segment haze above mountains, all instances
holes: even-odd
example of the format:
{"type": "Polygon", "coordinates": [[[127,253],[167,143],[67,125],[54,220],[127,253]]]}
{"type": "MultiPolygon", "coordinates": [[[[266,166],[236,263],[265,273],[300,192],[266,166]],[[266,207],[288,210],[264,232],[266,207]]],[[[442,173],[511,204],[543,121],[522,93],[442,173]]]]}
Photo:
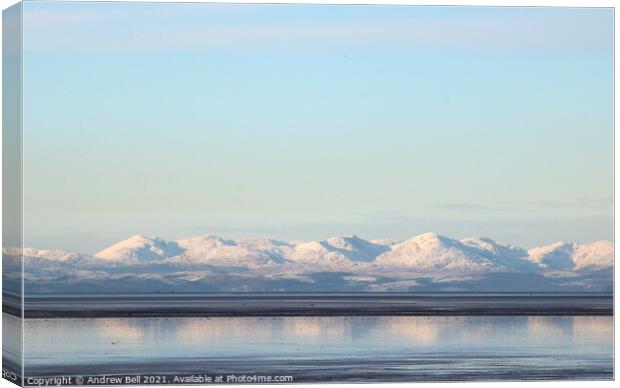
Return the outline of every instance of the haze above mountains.
{"type": "MultiPolygon", "coordinates": [[[[225,239],[215,236],[204,236],[172,241],[137,235],[119,242],[92,255],[60,250],[24,249],[26,292],[258,292],[291,291],[333,292],[346,291],[611,291],[613,282],[613,244],[605,240],[586,244],[560,242],[527,250],[480,237],[458,240],[432,233],[425,233],[403,241],[379,240],[368,241],[357,236],[334,237],[318,241],[282,241],[267,239],[225,239]]],[[[5,272],[5,285],[15,281],[19,273],[19,252],[4,249],[3,264],[11,270],[5,272]]]]}

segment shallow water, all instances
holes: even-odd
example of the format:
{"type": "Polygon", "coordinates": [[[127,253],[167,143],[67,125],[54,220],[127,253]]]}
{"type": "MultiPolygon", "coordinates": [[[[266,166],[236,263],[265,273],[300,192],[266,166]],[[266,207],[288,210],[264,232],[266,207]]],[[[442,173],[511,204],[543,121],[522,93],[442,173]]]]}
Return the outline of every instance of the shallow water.
{"type": "Polygon", "coordinates": [[[337,317],[137,318],[28,319],[25,323],[25,340],[26,376],[61,375],[176,373],[221,373],[291,375],[295,381],[361,381],[471,380],[566,379],[611,379],[613,375],[613,316],[506,316],[356,317],[337,317]]]}

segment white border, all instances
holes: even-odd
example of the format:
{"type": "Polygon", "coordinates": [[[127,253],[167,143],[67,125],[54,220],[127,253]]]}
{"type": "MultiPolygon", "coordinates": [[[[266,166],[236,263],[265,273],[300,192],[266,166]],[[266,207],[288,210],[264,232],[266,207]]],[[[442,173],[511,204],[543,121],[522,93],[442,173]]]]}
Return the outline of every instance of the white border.
{"type": "MultiPolygon", "coordinates": [[[[270,3],[311,4],[372,4],[395,5],[426,5],[445,6],[449,5],[472,6],[491,6],[514,7],[520,6],[551,7],[613,7],[615,16],[615,9],[618,2],[613,0],[540,0],[534,1],[494,0],[475,0],[471,1],[457,0],[425,0],[421,1],[409,0],[370,1],[366,0],[315,0],[311,1],[295,0],[284,1],[254,0],[234,1],[230,0],[208,1],[154,0],[131,0],[135,2],[177,2],[214,3],[270,3]]],[[[447,383],[416,383],[416,387],[425,388],[431,387],[480,386],[493,387],[497,386],[513,388],[524,386],[534,388],[542,387],[553,388],[579,388],[585,384],[595,387],[611,387],[616,382],[599,382],[559,381],[557,382],[469,382],[447,383]]],[[[338,387],[350,387],[352,384],[295,384],[294,387],[305,388],[321,386],[338,387]]],[[[372,386],[406,386],[414,383],[378,383],[376,384],[365,384],[372,386]]],[[[620,161],[614,157],[614,194],[617,190],[617,182],[616,175],[620,161]]],[[[619,109],[618,101],[615,97],[615,91],[617,87],[617,78],[614,76],[614,125],[615,123],[615,113],[619,109]]],[[[19,2],[15,0],[0,0],[0,8],[4,9],[19,2]]],[[[614,28],[614,52],[617,52],[618,37],[618,30],[614,28]]],[[[14,385],[0,378],[0,387],[14,387],[14,385]]],[[[619,240],[619,230],[614,228],[614,242],[619,240]]],[[[619,66],[614,57],[614,74],[618,74],[619,66]]],[[[614,156],[618,143],[618,137],[614,136],[614,156]]],[[[615,279],[617,279],[619,269],[617,264],[614,268],[615,279]]],[[[618,210],[614,205],[614,220],[618,218],[618,210]]],[[[614,298],[614,311],[617,311],[618,303],[617,298],[614,298]]],[[[614,319],[615,333],[617,332],[619,321],[614,319]]],[[[121,2],[124,0],[105,0],[109,2],[121,2]]],[[[615,357],[615,371],[617,371],[618,361],[615,357]]],[[[195,385],[179,386],[180,387],[195,388],[195,385]]],[[[82,2],[90,1],[95,2],[102,0],[78,0],[82,2]]],[[[0,76],[0,91],[2,86],[2,81],[0,76]]],[[[2,31],[0,27],[0,43],[2,31]]],[[[61,0],[65,1],[77,1],[75,0],[61,0]]],[[[2,97],[0,93],[0,106],[2,97]]],[[[2,117],[0,111],[0,122],[2,117]]]]}

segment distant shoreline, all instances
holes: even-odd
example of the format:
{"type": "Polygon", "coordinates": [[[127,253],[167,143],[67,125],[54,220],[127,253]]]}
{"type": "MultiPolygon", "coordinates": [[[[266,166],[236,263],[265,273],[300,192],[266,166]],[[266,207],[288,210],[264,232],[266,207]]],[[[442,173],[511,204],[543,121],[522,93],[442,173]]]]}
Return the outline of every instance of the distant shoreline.
{"type": "MultiPolygon", "coordinates": [[[[265,294],[253,293],[249,294],[200,294],[104,295],[29,295],[25,301],[25,318],[91,318],[124,317],[236,317],[337,316],[425,316],[502,315],[613,315],[613,294],[567,294],[519,293],[461,294],[457,293],[417,294],[359,294],[314,293],[310,294],[278,293],[265,294]]],[[[8,298],[6,294],[3,303],[3,312],[20,317],[19,299],[8,298]]]]}

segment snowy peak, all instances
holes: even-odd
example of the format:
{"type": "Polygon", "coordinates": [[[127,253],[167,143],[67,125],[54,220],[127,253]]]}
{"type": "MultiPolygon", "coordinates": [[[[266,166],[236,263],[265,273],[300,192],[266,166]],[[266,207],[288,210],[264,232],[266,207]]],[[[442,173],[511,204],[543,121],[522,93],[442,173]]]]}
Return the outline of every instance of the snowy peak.
{"type": "Polygon", "coordinates": [[[350,260],[355,261],[370,262],[375,260],[377,256],[389,250],[391,248],[386,245],[378,244],[365,240],[355,235],[347,237],[333,237],[326,240],[325,243],[333,250],[339,252],[345,256],[350,260]]]}
{"type": "Polygon", "coordinates": [[[290,257],[294,262],[321,266],[327,264],[341,262],[347,262],[347,256],[342,252],[332,246],[327,241],[323,240],[319,241],[301,242],[296,244],[290,253],[290,257]]]}
{"type": "Polygon", "coordinates": [[[99,258],[117,262],[130,262],[137,263],[154,260],[162,259],[179,255],[183,253],[184,249],[179,246],[176,242],[168,242],[156,237],[150,237],[139,235],[135,235],[127,239],[119,242],[95,254],[95,256],[99,258]]]}
{"type": "Polygon", "coordinates": [[[544,268],[552,270],[571,270],[574,266],[574,262],[572,257],[574,250],[574,243],[558,242],[556,243],[545,246],[533,248],[528,251],[529,256],[531,261],[539,264],[544,268]]]}
{"type": "Polygon", "coordinates": [[[478,254],[488,259],[496,265],[509,270],[514,270],[524,272],[531,272],[539,269],[539,265],[531,262],[528,257],[528,252],[524,249],[500,243],[486,237],[471,237],[459,241],[467,248],[474,251],[478,254]]]}
{"type": "Polygon", "coordinates": [[[447,237],[438,234],[433,232],[427,232],[422,234],[414,236],[402,242],[407,242],[411,243],[416,242],[414,243],[424,245],[448,243],[449,244],[456,242],[456,241],[447,237]]]}
{"type": "Polygon", "coordinates": [[[253,268],[281,264],[285,262],[282,252],[284,248],[290,246],[286,243],[268,239],[246,240],[226,240],[216,236],[209,235],[189,239],[179,240],[176,242],[184,251],[183,255],[179,258],[179,261],[223,266],[238,267],[249,267],[253,268]]]}
{"type": "Polygon", "coordinates": [[[442,253],[446,250],[456,247],[459,245],[458,241],[433,233],[425,233],[413,237],[398,243],[391,246],[392,251],[396,251],[407,252],[411,254],[424,254],[433,252],[442,253]]]}
{"type": "Polygon", "coordinates": [[[235,246],[237,245],[235,241],[229,240],[225,240],[217,236],[209,235],[179,240],[175,243],[180,247],[184,249],[187,255],[197,255],[206,254],[210,251],[217,248],[235,246]]]}
{"type": "Polygon", "coordinates": [[[498,243],[489,238],[485,237],[470,237],[472,238],[467,238],[459,241],[464,245],[482,250],[488,252],[493,255],[498,255],[505,246],[498,243]]]}
{"type": "Polygon", "coordinates": [[[492,263],[480,254],[471,254],[465,246],[458,241],[433,233],[424,233],[392,246],[391,250],[379,256],[377,260],[380,264],[393,266],[414,268],[421,271],[475,272],[488,271],[493,269],[492,263]]]}
{"type": "Polygon", "coordinates": [[[602,241],[603,240],[588,244],[576,244],[573,256],[573,259],[575,263],[575,271],[595,269],[612,268],[614,264],[614,247],[612,242],[602,241]]]}
{"type": "Polygon", "coordinates": [[[291,253],[293,261],[305,263],[325,264],[332,263],[350,264],[363,263],[369,263],[375,261],[378,255],[391,249],[388,245],[376,244],[354,235],[343,237],[332,237],[325,240],[297,243],[291,253]]]}
{"type": "Polygon", "coordinates": [[[545,246],[533,248],[528,251],[529,259],[533,262],[537,263],[546,269],[556,271],[572,271],[595,270],[613,267],[614,250],[613,243],[606,241],[599,241],[588,244],[583,244],[563,242],[559,242],[545,246]]]}

